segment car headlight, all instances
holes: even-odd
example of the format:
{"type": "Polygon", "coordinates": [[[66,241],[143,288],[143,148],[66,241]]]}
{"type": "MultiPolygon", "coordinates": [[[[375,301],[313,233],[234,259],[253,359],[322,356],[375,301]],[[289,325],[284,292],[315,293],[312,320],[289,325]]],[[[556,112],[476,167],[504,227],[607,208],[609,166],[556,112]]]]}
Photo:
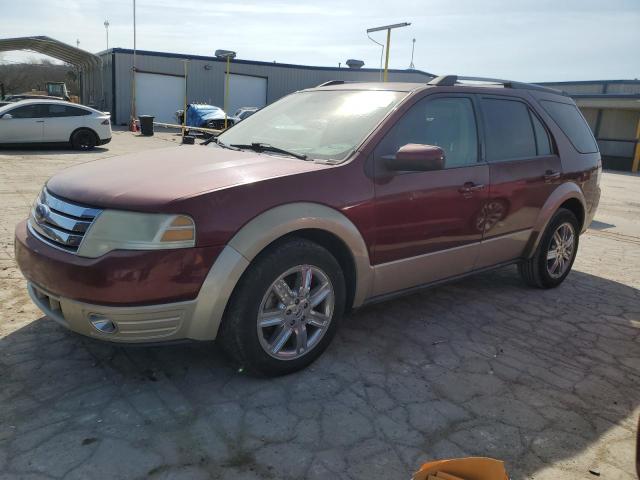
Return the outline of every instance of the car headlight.
{"type": "Polygon", "coordinates": [[[186,215],[164,214],[154,214],[109,210],[104,210],[97,217],[86,233],[78,249],[77,254],[86,257],[95,258],[103,255],[113,250],[151,250],[186,248],[195,247],[195,224],[192,218],[186,215]]]}

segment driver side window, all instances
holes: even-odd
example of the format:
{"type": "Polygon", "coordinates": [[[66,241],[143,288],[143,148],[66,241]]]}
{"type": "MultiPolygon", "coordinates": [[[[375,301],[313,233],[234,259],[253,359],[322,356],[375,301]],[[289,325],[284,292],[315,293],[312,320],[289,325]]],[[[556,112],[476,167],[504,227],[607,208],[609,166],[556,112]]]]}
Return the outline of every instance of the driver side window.
{"type": "Polygon", "coordinates": [[[39,104],[30,104],[19,107],[13,109],[6,113],[11,114],[13,118],[18,119],[22,119],[39,118],[43,117],[41,109],[39,104]]]}
{"type": "Polygon", "coordinates": [[[377,147],[375,154],[376,158],[394,158],[398,149],[404,145],[412,143],[437,146],[443,149],[445,153],[445,168],[451,168],[476,164],[478,160],[478,149],[477,130],[473,107],[471,99],[464,97],[425,98],[413,106],[391,129],[377,147]]]}

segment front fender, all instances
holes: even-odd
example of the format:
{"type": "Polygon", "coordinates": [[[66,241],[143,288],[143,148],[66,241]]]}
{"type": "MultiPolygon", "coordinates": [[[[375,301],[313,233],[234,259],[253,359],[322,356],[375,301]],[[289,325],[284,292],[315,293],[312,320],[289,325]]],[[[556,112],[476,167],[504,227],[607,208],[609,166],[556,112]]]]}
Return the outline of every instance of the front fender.
{"type": "Polygon", "coordinates": [[[369,295],[372,289],[373,273],[366,244],[359,231],[349,219],[337,210],[319,204],[302,202],[278,206],[259,215],[247,223],[234,235],[215,262],[204,282],[198,297],[198,302],[191,327],[191,338],[215,338],[227,304],[235,286],[253,259],[266,247],[279,238],[303,229],[317,229],[331,233],[341,240],[351,252],[356,272],[356,281],[353,307],[359,307],[369,295]]]}
{"type": "MultiPolygon", "coordinates": [[[[586,216],[586,203],[584,195],[580,187],[575,182],[567,182],[558,186],[548,198],[541,209],[535,224],[533,230],[529,243],[525,251],[525,258],[531,258],[535,252],[541,239],[542,235],[553,215],[564,202],[571,199],[575,199],[579,201],[586,216]]],[[[586,227],[586,221],[579,228],[582,233],[586,227]]]]}

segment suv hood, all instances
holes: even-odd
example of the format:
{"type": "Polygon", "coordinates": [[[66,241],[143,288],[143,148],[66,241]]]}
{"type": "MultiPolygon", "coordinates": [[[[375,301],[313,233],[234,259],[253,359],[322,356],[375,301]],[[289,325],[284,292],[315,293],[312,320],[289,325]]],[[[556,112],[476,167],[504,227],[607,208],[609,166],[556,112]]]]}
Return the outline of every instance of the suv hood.
{"type": "Polygon", "coordinates": [[[161,211],[171,203],[200,194],[273,178],[329,168],[329,165],[269,154],[260,154],[249,151],[235,151],[214,146],[189,146],[185,145],[93,161],[66,169],[51,178],[47,183],[48,190],[52,193],[72,201],[95,207],[147,211],[161,211]]]}

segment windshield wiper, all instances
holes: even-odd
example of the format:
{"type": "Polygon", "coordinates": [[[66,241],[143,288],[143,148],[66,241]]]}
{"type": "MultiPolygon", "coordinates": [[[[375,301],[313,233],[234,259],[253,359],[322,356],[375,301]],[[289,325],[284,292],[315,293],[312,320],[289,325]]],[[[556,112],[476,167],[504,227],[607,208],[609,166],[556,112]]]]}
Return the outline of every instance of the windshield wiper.
{"type": "Polygon", "coordinates": [[[271,145],[266,143],[257,142],[253,142],[249,144],[232,144],[229,146],[242,149],[250,149],[259,152],[268,151],[276,153],[280,153],[294,157],[303,160],[307,160],[309,156],[293,152],[277,147],[271,145]]]}
{"type": "Polygon", "coordinates": [[[211,136],[200,144],[201,145],[207,145],[213,142],[214,143],[223,148],[234,150],[239,150],[239,148],[228,145],[218,140],[218,138],[214,136],[211,136]]]}

